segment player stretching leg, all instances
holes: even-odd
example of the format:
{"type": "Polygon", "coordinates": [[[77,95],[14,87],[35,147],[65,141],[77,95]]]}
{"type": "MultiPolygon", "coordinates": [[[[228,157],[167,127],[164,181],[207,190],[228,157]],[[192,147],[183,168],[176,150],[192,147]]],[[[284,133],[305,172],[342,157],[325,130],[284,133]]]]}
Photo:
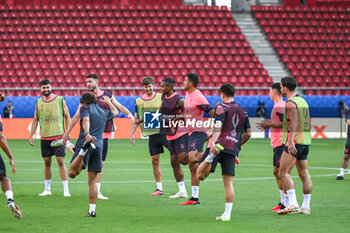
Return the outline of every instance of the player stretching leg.
{"type": "Polygon", "coordinates": [[[334,179],[337,180],[343,180],[344,178],[344,173],[348,165],[349,160],[350,156],[350,110],[348,107],[346,110],[346,122],[348,126],[347,137],[346,146],[345,144],[344,158],[343,158],[341,166],[339,175],[334,179]]]}
{"type": "Polygon", "coordinates": [[[208,135],[207,129],[201,124],[196,124],[199,122],[203,122],[203,112],[209,113],[213,117],[214,111],[205,97],[197,88],[199,82],[199,78],[197,74],[193,73],[189,73],[185,78],[184,83],[184,89],[187,91],[184,103],[185,111],[184,110],[185,124],[194,121],[195,125],[188,124],[189,141],[188,142],[188,153],[189,167],[191,174],[192,195],[190,199],[182,203],[178,203],[181,205],[193,205],[200,204],[199,199],[199,187],[200,181],[197,177],[196,173],[197,171],[198,165],[203,155],[203,148],[204,144],[207,139],[208,135]]]}
{"type": "Polygon", "coordinates": [[[288,206],[285,208],[278,211],[278,214],[298,213],[303,214],[310,214],[310,203],[312,188],[312,182],[309,173],[307,156],[309,152],[309,147],[311,144],[311,135],[310,131],[311,129],[309,107],[306,101],[301,97],[296,95],[295,91],[297,84],[296,80],[292,77],[285,77],[281,79],[281,91],[284,97],[287,97],[288,101],[287,100],[283,121],[283,135],[282,142],[285,146],[281,159],[279,173],[280,178],[285,192],[288,196],[288,206]],[[303,204],[300,210],[297,202],[294,183],[290,173],[296,164],[299,176],[302,180],[304,197],[303,204]]]}
{"type": "Polygon", "coordinates": [[[276,206],[272,208],[273,213],[279,210],[284,208],[288,205],[287,200],[287,195],[285,195],[278,173],[279,173],[280,161],[283,150],[282,139],[282,135],[283,117],[285,106],[285,102],[282,96],[280,83],[274,83],[270,88],[270,98],[274,103],[274,105],[271,114],[271,120],[265,120],[257,124],[257,126],[260,130],[264,130],[271,127],[271,146],[273,149],[274,156],[273,157],[273,173],[276,179],[280,194],[281,200],[280,198],[280,203],[276,206]]]}
{"type": "MultiPolygon", "coordinates": [[[[180,164],[179,158],[184,158],[188,145],[188,135],[183,128],[176,126],[172,125],[173,120],[180,114],[184,111],[184,100],[179,94],[174,91],[175,80],[171,78],[165,78],[161,83],[161,90],[163,94],[162,99],[162,103],[161,110],[162,116],[163,126],[168,126],[163,130],[165,130],[167,139],[169,142],[169,148],[171,156],[171,163],[178,186],[179,190],[176,194],[169,197],[170,198],[186,198],[188,197],[184,182],[184,174],[180,164]]],[[[184,164],[188,164],[187,160],[184,164]]]]}
{"type": "Polygon", "coordinates": [[[223,103],[217,106],[215,112],[215,123],[210,145],[210,151],[204,155],[197,170],[197,178],[203,180],[209,176],[210,172],[214,172],[218,162],[221,164],[222,170],[222,174],[225,190],[225,210],[223,214],[215,219],[222,221],[230,221],[233,202],[235,193],[234,194],[233,179],[235,172],[235,157],[239,154],[241,146],[248,141],[251,135],[251,132],[248,114],[241,106],[234,102],[234,92],[235,94],[234,86],[230,84],[225,84],[220,87],[220,95],[223,103]]]}
{"type": "Polygon", "coordinates": [[[96,184],[97,178],[97,174],[102,171],[102,161],[103,139],[103,133],[106,122],[118,115],[118,111],[107,96],[104,96],[100,101],[108,105],[111,111],[100,108],[94,95],[90,93],[86,93],[81,97],[80,104],[81,102],[80,115],[80,122],[81,128],[78,141],[77,139],[75,148],[76,150],[73,156],[69,170],[69,176],[72,178],[77,177],[83,168],[88,167],[89,198],[90,202],[90,206],[89,211],[86,217],[96,217],[96,202],[98,193],[96,184]]]}

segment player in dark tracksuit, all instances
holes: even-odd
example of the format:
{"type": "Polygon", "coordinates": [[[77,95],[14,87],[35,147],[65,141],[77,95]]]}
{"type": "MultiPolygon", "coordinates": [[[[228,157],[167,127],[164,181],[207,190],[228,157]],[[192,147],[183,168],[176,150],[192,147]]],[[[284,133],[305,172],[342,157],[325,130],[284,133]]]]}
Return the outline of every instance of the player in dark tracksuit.
{"type": "Polygon", "coordinates": [[[234,102],[234,92],[235,94],[234,86],[230,84],[225,84],[220,87],[220,94],[223,104],[217,105],[215,112],[215,121],[214,130],[210,144],[210,149],[209,153],[204,154],[200,165],[197,170],[197,175],[198,179],[203,180],[212,172],[214,172],[218,162],[221,164],[222,170],[222,175],[225,188],[225,212],[220,216],[215,219],[221,221],[230,221],[232,206],[234,197],[233,178],[235,174],[235,156],[238,156],[242,145],[249,140],[251,133],[250,125],[248,115],[246,111],[241,106],[234,102]]]}

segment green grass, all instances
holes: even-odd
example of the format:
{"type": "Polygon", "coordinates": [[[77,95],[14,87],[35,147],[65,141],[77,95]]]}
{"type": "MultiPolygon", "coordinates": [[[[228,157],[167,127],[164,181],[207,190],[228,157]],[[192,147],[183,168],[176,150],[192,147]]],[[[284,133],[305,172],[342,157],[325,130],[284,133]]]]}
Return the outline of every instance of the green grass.
{"type": "MultiPolygon", "coordinates": [[[[89,208],[87,177],[85,170],[75,179],[70,179],[70,190],[72,197],[64,199],[62,184],[58,174],[57,162],[53,162],[52,197],[37,197],[44,190],[43,173],[44,164],[40,154],[40,142],[36,140],[36,147],[30,147],[27,140],[8,140],[15,158],[17,169],[17,175],[8,174],[12,182],[16,201],[24,213],[23,220],[18,221],[12,216],[6,205],[5,194],[1,193],[0,217],[1,221],[0,232],[140,232],[144,233],[155,232],[269,232],[348,232],[350,225],[349,221],[350,213],[349,201],[350,189],[350,176],[346,176],[344,181],[334,181],[343,156],[344,140],[314,140],[309,157],[310,169],[314,186],[311,204],[312,214],[308,216],[302,215],[293,215],[279,216],[271,212],[271,208],[279,202],[279,192],[272,174],[272,152],[268,140],[257,139],[247,142],[240,155],[241,164],[236,167],[235,188],[236,194],[231,218],[231,222],[216,222],[214,218],[224,211],[224,190],[220,168],[205,181],[201,183],[200,192],[201,206],[178,206],[179,200],[168,199],[169,195],[177,192],[177,186],[172,174],[168,153],[162,154],[161,163],[165,196],[149,196],[155,187],[150,158],[147,148],[147,140],[137,140],[137,147],[133,147],[128,140],[110,140],[109,154],[105,164],[102,191],[110,199],[97,201],[97,219],[88,219],[84,217],[89,208]]],[[[189,167],[183,166],[187,190],[191,194],[189,167]]],[[[299,178],[295,178],[297,196],[300,206],[302,201],[302,190],[299,178]]],[[[2,154],[8,170],[10,169],[6,155],[2,154]]],[[[68,167],[71,155],[67,152],[66,162],[68,167]]],[[[297,175],[294,169],[293,175],[297,175]]]]}

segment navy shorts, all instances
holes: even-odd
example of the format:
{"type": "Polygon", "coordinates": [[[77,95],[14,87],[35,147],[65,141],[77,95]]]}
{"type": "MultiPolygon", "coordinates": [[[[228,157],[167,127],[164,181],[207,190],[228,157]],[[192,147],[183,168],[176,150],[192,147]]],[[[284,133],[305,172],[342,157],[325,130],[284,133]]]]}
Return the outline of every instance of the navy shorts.
{"type": "Polygon", "coordinates": [[[102,157],[102,161],[105,161],[108,151],[108,138],[104,138],[103,140],[103,144],[102,157]]]}
{"type": "Polygon", "coordinates": [[[48,157],[52,157],[50,156],[56,155],[56,157],[65,157],[65,146],[55,147],[51,147],[50,143],[55,140],[41,140],[41,148],[42,156],[43,158],[48,157]]]}
{"type": "Polygon", "coordinates": [[[345,144],[344,154],[350,154],[350,138],[347,138],[346,145],[345,144]]]}
{"type": "Polygon", "coordinates": [[[171,155],[179,154],[185,152],[187,152],[186,151],[188,147],[188,135],[187,133],[176,139],[172,140],[169,141],[169,150],[171,155]]]}
{"type": "Polygon", "coordinates": [[[203,147],[208,137],[208,136],[206,133],[202,132],[194,132],[189,136],[188,145],[188,151],[196,151],[203,152],[203,147]]]}
{"type": "Polygon", "coordinates": [[[274,156],[273,157],[273,166],[277,167],[278,169],[280,166],[280,161],[284,148],[284,146],[279,146],[273,149],[274,156]]]}
{"type": "Polygon", "coordinates": [[[1,153],[0,155],[0,175],[2,175],[6,173],[6,168],[3,160],[1,156],[1,153]]]}
{"type": "Polygon", "coordinates": [[[149,151],[151,156],[153,156],[159,154],[164,153],[164,151],[163,146],[167,148],[169,148],[169,143],[167,139],[166,138],[166,134],[160,133],[162,134],[158,134],[150,135],[149,138],[149,151]]]}
{"type": "MultiPolygon", "coordinates": [[[[222,171],[222,175],[226,174],[230,175],[235,176],[235,156],[231,154],[226,153],[222,151],[219,154],[214,157],[211,168],[211,173],[215,172],[216,167],[219,162],[221,165],[222,171]]],[[[207,148],[200,162],[201,164],[209,154],[210,150],[210,148],[207,148]]]]}
{"type": "MultiPolygon", "coordinates": [[[[295,146],[297,151],[298,152],[294,155],[291,154],[292,156],[297,158],[297,160],[307,160],[307,156],[309,152],[309,145],[302,145],[296,144],[295,146]]],[[[284,145],[284,151],[289,154],[288,147],[284,145]]]]}
{"type": "MultiPolygon", "coordinates": [[[[101,145],[97,145],[97,143],[95,143],[96,149],[93,149],[91,146],[84,157],[83,164],[83,169],[87,169],[85,168],[88,167],[88,171],[102,172],[102,154],[103,146],[101,142],[101,145]]],[[[76,149],[74,154],[72,158],[71,163],[73,162],[75,158],[79,155],[80,149],[76,149]]]]}

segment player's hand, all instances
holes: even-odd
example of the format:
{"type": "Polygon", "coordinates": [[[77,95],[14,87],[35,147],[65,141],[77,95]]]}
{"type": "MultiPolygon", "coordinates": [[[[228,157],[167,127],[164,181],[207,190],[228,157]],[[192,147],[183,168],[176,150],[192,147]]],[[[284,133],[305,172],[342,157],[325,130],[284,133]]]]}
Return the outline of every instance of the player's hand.
{"type": "Polygon", "coordinates": [[[65,133],[64,132],[63,138],[63,142],[62,140],[63,145],[66,145],[67,141],[70,139],[69,134],[65,133]]]}
{"type": "Polygon", "coordinates": [[[135,139],[134,135],[131,135],[130,137],[130,141],[132,144],[132,145],[136,146],[135,139]]]}
{"type": "Polygon", "coordinates": [[[291,155],[295,155],[297,152],[297,150],[293,142],[288,142],[288,151],[291,155]]]}
{"type": "Polygon", "coordinates": [[[9,162],[12,168],[12,172],[15,176],[16,172],[16,166],[15,165],[14,158],[13,157],[9,159],[9,162]]]}
{"type": "Polygon", "coordinates": [[[90,134],[86,134],[88,135],[85,135],[86,142],[91,143],[95,143],[96,141],[95,137],[94,139],[90,134]]]}
{"type": "Polygon", "coordinates": [[[261,121],[261,122],[256,124],[256,127],[260,130],[262,131],[266,129],[271,127],[271,121],[269,120],[263,120],[265,121],[261,121]]]}
{"type": "Polygon", "coordinates": [[[136,123],[135,122],[134,116],[131,114],[129,114],[128,117],[131,121],[132,124],[136,123]]]}
{"type": "Polygon", "coordinates": [[[34,146],[34,139],[32,135],[29,140],[29,144],[32,146],[34,146]]]}
{"type": "Polygon", "coordinates": [[[210,145],[210,153],[214,154],[215,155],[219,154],[218,153],[217,149],[216,148],[215,143],[211,142],[210,145]]]}
{"type": "Polygon", "coordinates": [[[134,123],[134,124],[138,124],[137,125],[142,123],[143,121],[143,119],[137,119],[139,120],[135,120],[134,123]]]}
{"type": "Polygon", "coordinates": [[[109,97],[105,96],[104,95],[102,100],[100,100],[100,101],[107,104],[110,103],[111,103],[111,101],[109,97]]]}

